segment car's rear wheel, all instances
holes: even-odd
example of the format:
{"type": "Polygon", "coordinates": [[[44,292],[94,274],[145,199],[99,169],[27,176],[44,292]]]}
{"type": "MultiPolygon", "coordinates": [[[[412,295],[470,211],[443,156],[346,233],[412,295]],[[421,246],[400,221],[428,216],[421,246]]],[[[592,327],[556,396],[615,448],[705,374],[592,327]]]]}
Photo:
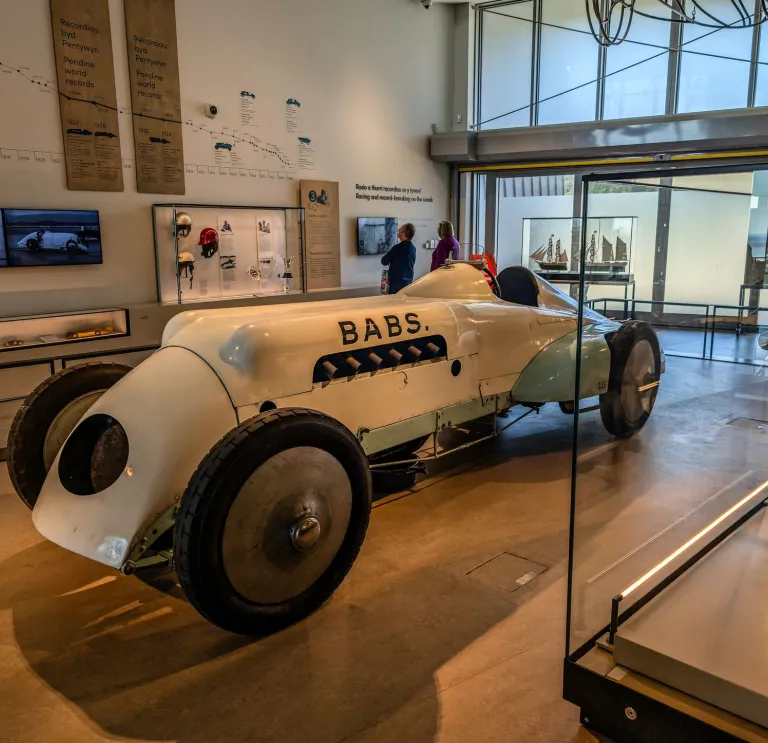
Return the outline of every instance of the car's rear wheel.
{"type": "Polygon", "coordinates": [[[259,415],[236,428],[211,449],[194,474],[184,494],[174,529],[174,555],[179,580],[188,599],[205,618],[226,630],[247,635],[259,635],[272,632],[300,620],[319,608],[335,592],[355,561],[367,530],[371,505],[371,483],[366,456],[354,435],[340,423],[318,412],[301,409],[278,409],[259,415]]]}
{"type": "Polygon", "coordinates": [[[620,438],[632,436],[645,425],[653,409],[658,391],[661,369],[661,355],[659,342],[655,332],[647,323],[640,321],[631,321],[623,324],[610,340],[611,366],[607,392],[600,396],[600,414],[606,429],[612,434],[620,438]]]}
{"type": "Polygon", "coordinates": [[[40,247],[40,243],[35,239],[27,239],[26,245],[27,249],[31,251],[37,251],[40,247]]]}
{"type": "Polygon", "coordinates": [[[8,469],[11,481],[20,498],[30,509],[34,507],[48,472],[62,446],[79,421],[100,397],[131,370],[129,366],[107,363],[90,363],[67,368],[49,378],[33,391],[16,414],[10,430],[8,441],[8,469]]]}
{"type": "Polygon", "coordinates": [[[66,249],[69,255],[73,256],[77,253],[78,247],[77,243],[71,240],[66,242],[66,249]]]}

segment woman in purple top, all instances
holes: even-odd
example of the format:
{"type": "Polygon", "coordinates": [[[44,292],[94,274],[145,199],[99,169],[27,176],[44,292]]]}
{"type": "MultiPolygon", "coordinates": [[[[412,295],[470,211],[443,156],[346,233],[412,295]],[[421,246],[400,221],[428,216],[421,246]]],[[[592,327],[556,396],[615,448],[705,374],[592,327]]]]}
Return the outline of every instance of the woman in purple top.
{"type": "Polygon", "coordinates": [[[460,246],[454,235],[454,228],[451,222],[445,221],[441,221],[438,227],[438,235],[441,238],[432,256],[431,271],[433,271],[445,264],[448,259],[458,260],[460,257],[460,246]]]}

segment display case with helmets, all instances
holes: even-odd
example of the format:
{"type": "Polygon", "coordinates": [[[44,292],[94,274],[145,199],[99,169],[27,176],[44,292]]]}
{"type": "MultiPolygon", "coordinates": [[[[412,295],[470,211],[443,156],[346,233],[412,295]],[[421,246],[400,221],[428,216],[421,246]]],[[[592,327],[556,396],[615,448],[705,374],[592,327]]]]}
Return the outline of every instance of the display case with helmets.
{"type": "Polygon", "coordinates": [[[304,267],[303,209],[292,207],[269,207],[163,204],[153,206],[159,301],[163,304],[184,304],[250,297],[301,293],[305,291],[304,267]]]}

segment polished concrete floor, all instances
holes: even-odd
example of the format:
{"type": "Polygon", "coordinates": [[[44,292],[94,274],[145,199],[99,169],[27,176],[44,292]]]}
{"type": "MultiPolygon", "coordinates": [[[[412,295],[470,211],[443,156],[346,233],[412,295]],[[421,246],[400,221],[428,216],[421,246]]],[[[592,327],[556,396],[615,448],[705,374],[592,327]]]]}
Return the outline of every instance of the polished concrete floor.
{"type": "MultiPolygon", "coordinates": [[[[206,743],[213,741],[351,743],[568,742],[576,740],[578,711],[561,699],[561,669],[564,649],[572,420],[550,405],[492,441],[445,459],[413,492],[378,501],[363,551],[347,580],[329,603],[307,621],[257,643],[226,634],[204,622],[184,600],[172,575],[146,581],[121,576],[42,540],[32,528],[29,514],[12,493],[3,465],[0,478],[0,741],[53,741],[71,743],[124,740],[206,743]],[[521,585],[522,571],[538,574],[521,585]]],[[[621,532],[619,545],[610,535],[610,521],[630,510],[606,505],[607,492],[616,492],[616,469],[630,462],[635,477],[642,471],[659,486],[670,473],[671,452],[659,470],[637,464],[670,446],[685,453],[711,431],[702,429],[706,404],[721,423],[725,397],[739,408],[733,389],[759,399],[766,382],[743,366],[671,358],[656,410],[643,434],[629,442],[613,443],[594,412],[581,417],[580,448],[587,485],[580,495],[584,508],[580,536],[601,535],[585,542],[580,576],[593,572],[641,535],[621,532]]],[[[687,473],[709,493],[706,461],[688,459],[687,473]]]]}

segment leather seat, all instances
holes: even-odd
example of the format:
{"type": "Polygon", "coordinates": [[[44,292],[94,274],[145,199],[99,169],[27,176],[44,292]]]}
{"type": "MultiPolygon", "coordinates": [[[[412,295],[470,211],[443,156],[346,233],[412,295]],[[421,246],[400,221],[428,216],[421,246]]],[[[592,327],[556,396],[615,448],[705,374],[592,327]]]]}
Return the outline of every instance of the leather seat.
{"type": "Polygon", "coordinates": [[[508,302],[534,307],[538,307],[539,286],[534,273],[530,270],[522,266],[511,266],[501,271],[497,278],[501,292],[501,299],[508,302]]]}

